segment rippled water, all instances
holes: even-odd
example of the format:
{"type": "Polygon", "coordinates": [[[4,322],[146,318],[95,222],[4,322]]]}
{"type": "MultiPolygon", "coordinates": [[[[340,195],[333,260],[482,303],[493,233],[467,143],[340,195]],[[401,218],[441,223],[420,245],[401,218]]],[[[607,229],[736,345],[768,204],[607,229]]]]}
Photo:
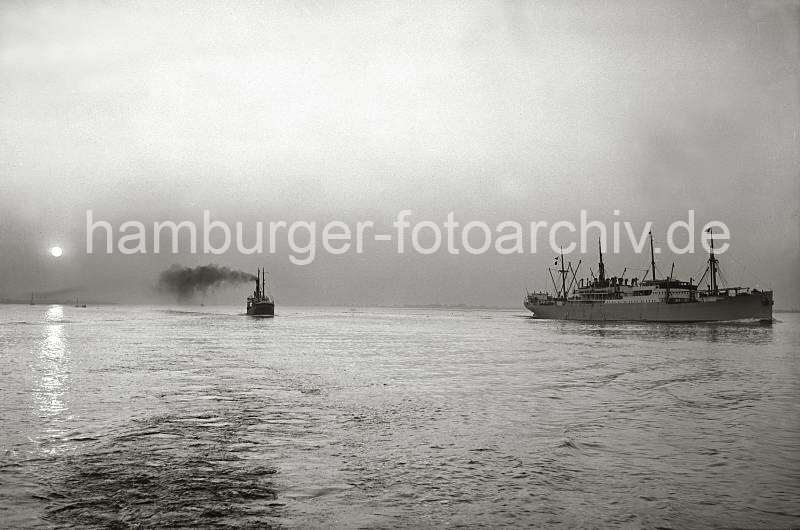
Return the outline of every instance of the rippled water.
{"type": "Polygon", "coordinates": [[[0,306],[0,526],[128,525],[243,525],[371,527],[461,525],[736,527],[797,527],[800,520],[800,314],[780,314],[773,325],[735,324],[694,325],[598,324],[540,321],[525,318],[524,311],[477,311],[281,308],[275,320],[241,317],[241,308],[186,308],[30,306],[0,306]]]}

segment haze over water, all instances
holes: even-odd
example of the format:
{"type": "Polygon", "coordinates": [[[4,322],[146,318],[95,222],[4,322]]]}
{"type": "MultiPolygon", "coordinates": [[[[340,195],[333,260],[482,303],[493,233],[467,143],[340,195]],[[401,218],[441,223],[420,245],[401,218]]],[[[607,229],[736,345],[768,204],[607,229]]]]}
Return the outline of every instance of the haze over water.
{"type": "Polygon", "coordinates": [[[264,320],[243,317],[241,307],[132,307],[0,306],[0,526],[143,524],[329,526],[366,527],[464,525],[632,525],[683,527],[787,527],[800,525],[799,377],[800,314],[778,314],[774,325],[724,324],[702,325],[615,324],[533,321],[519,311],[466,311],[326,308],[279,308],[279,318],[264,320]]]}
{"type": "MultiPolygon", "coordinates": [[[[183,239],[178,254],[155,250],[154,222],[202,222],[204,211],[233,227],[241,221],[248,248],[254,244],[256,222],[318,223],[375,221],[375,233],[388,233],[399,212],[411,209],[411,221],[443,223],[451,211],[462,227],[474,220],[494,228],[502,222],[578,222],[581,210],[603,223],[631,222],[638,237],[651,220],[658,247],[670,224],[696,211],[696,239],[704,223],[719,219],[731,229],[731,249],[720,259],[732,283],[773,288],[778,309],[800,308],[800,141],[800,5],[797,1],[687,2],[637,1],[579,2],[272,3],[178,2],[96,3],[0,2],[0,272],[0,299],[27,300],[31,294],[73,289],[84,300],[160,304],[151,289],[160,272],[174,264],[193,266],[215,263],[248,271],[265,265],[277,280],[282,302],[297,305],[514,305],[523,286],[541,288],[555,253],[542,229],[536,252],[508,254],[399,253],[395,244],[366,242],[364,252],[333,255],[319,251],[312,265],[294,266],[283,230],[275,251],[254,255],[239,252],[195,254],[183,239]],[[145,254],[104,253],[108,239],[100,228],[90,254],[86,212],[111,224],[118,244],[125,222],[140,222],[147,227],[145,254]],[[55,260],[46,249],[58,245],[64,254],[55,260]]],[[[622,228],[622,248],[607,247],[608,272],[635,274],[647,269],[648,256],[634,252],[622,228]]],[[[660,254],[659,267],[686,280],[704,265],[705,253],[698,245],[696,255],[660,254]]],[[[569,257],[595,266],[597,232],[590,233],[588,250],[569,257]]],[[[562,229],[556,240],[567,249],[578,236],[562,229]]],[[[680,230],[680,246],[689,238],[680,230]]]]}

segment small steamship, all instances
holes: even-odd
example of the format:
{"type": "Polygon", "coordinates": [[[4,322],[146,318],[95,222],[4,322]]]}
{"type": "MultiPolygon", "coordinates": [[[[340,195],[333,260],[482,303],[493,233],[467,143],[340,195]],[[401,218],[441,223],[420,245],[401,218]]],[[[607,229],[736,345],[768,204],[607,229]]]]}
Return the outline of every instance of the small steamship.
{"type": "Polygon", "coordinates": [[[255,280],[255,288],[253,294],[247,298],[246,311],[247,315],[253,316],[274,317],[274,298],[268,294],[265,276],[265,272],[263,268],[258,268],[255,280]]]}
{"type": "Polygon", "coordinates": [[[710,247],[708,265],[696,285],[691,278],[688,282],[673,278],[674,264],[669,276],[657,279],[652,234],[650,232],[650,266],[643,279],[621,277],[606,277],[601,247],[599,250],[598,277],[577,280],[580,260],[575,268],[569,263],[565,266],[563,252],[560,257],[560,269],[549,270],[556,295],[545,292],[527,293],[524,304],[534,318],[566,320],[603,321],[698,322],[745,320],[772,321],[773,291],[743,287],[722,287],[718,286],[719,262],[714,253],[713,233],[710,234],[710,247]],[[560,274],[560,287],[556,282],[553,272],[560,274]],[[705,289],[700,288],[706,279],[705,289]]]}

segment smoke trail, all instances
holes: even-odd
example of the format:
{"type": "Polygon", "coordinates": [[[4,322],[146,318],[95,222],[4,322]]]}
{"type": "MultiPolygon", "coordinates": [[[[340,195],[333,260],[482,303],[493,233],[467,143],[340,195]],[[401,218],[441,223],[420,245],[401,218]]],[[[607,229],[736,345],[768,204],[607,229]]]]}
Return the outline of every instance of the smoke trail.
{"type": "Polygon", "coordinates": [[[236,284],[255,280],[256,276],[245,272],[211,264],[194,267],[184,267],[176,264],[161,273],[159,277],[158,288],[163,291],[175,294],[179,300],[187,300],[199,293],[205,294],[209,288],[213,288],[225,283],[236,284]]]}

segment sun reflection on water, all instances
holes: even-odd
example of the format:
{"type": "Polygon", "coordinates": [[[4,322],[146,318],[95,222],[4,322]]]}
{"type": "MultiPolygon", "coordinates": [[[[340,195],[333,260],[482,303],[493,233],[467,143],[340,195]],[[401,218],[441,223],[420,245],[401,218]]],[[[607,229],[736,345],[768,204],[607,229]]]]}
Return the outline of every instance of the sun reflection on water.
{"type": "MultiPolygon", "coordinates": [[[[44,317],[45,324],[35,357],[35,374],[33,394],[38,414],[43,420],[49,420],[43,427],[43,442],[60,439],[64,433],[61,424],[68,412],[68,408],[65,398],[65,393],[69,383],[69,349],[63,321],[64,313],[64,306],[52,305],[47,310],[44,317]]],[[[54,450],[43,448],[47,452],[54,450]]]]}

